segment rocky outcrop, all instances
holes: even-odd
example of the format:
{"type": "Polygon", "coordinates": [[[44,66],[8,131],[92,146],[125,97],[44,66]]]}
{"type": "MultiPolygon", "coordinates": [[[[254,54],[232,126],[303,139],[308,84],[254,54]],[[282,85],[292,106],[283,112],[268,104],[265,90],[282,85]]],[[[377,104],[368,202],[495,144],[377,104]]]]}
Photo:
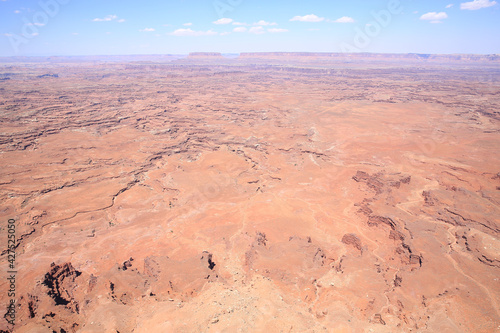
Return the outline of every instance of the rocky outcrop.
{"type": "Polygon", "coordinates": [[[54,301],[56,306],[61,305],[65,306],[75,312],[79,314],[79,305],[75,300],[73,294],[73,290],[77,284],[76,280],[82,273],[74,269],[70,263],[65,263],[59,266],[52,262],[51,269],[44,277],[43,283],[48,289],[47,293],[54,301]]]}
{"type": "Polygon", "coordinates": [[[345,245],[350,245],[362,253],[363,252],[361,240],[359,239],[357,235],[353,234],[345,234],[342,238],[342,243],[347,244],[345,245]]]}

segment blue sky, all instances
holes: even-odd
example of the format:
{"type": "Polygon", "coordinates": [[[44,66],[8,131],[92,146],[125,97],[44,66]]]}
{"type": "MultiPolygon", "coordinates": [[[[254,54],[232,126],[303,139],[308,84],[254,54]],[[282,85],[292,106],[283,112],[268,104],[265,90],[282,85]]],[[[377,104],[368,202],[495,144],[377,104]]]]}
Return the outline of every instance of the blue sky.
{"type": "Polygon", "coordinates": [[[142,0],[0,0],[0,56],[27,55],[106,55],[129,54],[184,54],[197,51],[230,53],[275,51],[298,52],[370,52],[393,53],[459,53],[500,54],[500,3],[492,0],[455,1],[451,0],[280,0],[142,0]]]}

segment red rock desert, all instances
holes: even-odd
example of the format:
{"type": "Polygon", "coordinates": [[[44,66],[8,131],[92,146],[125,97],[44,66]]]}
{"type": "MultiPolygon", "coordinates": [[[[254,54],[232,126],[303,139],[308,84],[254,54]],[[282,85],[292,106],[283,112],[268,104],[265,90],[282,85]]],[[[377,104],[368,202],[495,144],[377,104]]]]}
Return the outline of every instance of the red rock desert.
{"type": "Polygon", "coordinates": [[[389,54],[246,53],[230,60],[218,54],[196,53],[184,58],[171,56],[97,58],[65,57],[21,59],[4,58],[0,64],[0,176],[2,272],[15,271],[15,305],[9,308],[10,275],[4,273],[0,281],[1,332],[357,332],[498,332],[500,323],[500,56],[389,54]],[[6,235],[15,234],[15,245],[9,248],[6,235]],[[9,324],[9,313],[15,312],[15,326],[9,324]]]}

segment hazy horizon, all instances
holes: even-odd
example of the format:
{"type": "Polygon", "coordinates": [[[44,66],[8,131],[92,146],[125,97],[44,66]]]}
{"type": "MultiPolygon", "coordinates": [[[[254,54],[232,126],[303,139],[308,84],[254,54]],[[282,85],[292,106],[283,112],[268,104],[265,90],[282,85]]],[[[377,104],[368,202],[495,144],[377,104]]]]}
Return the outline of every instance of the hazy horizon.
{"type": "MultiPolygon", "coordinates": [[[[168,53],[134,54],[100,54],[84,55],[80,54],[68,55],[58,55],[54,54],[40,55],[22,55],[0,56],[0,58],[16,58],[29,57],[34,58],[41,57],[39,58],[52,57],[80,57],[84,58],[99,57],[139,57],[170,56],[187,57],[191,54],[196,53],[217,53],[226,58],[236,58],[243,54],[249,54],[253,53],[260,54],[269,54],[290,53],[299,54],[303,53],[318,54],[342,54],[342,52],[312,52],[290,51],[274,51],[252,52],[218,52],[216,51],[208,52],[193,51],[188,53],[168,53]]],[[[409,54],[422,55],[441,55],[446,56],[461,55],[484,56],[500,56],[500,53],[420,53],[414,52],[402,53],[394,52],[396,53],[382,52],[354,52],[345,54],[370,54],[393,55],[405,55],[409,54]]]]}

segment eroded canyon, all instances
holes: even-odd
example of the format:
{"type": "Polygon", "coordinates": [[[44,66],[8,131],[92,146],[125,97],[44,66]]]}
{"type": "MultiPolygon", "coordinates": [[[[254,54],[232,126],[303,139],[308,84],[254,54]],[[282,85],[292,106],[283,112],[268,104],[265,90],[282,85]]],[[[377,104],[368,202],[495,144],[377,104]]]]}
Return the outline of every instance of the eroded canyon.
{"type": "Polygon", "coordinates": [[[0,64],[0,176],[2,272],[7,272],[7,219],[16,220],[16,319],[14,328],[6,319],[8,281],[2,276],[0,284],[2,315],[0,329],[22,332],[491,332],[500,329],[500,64],[486,60],[439,63],[422,60],[296,60],[292,57],[281,63],[279,59],[192,60],[107,62],[96,61],[8,62],[0,64]]]}

